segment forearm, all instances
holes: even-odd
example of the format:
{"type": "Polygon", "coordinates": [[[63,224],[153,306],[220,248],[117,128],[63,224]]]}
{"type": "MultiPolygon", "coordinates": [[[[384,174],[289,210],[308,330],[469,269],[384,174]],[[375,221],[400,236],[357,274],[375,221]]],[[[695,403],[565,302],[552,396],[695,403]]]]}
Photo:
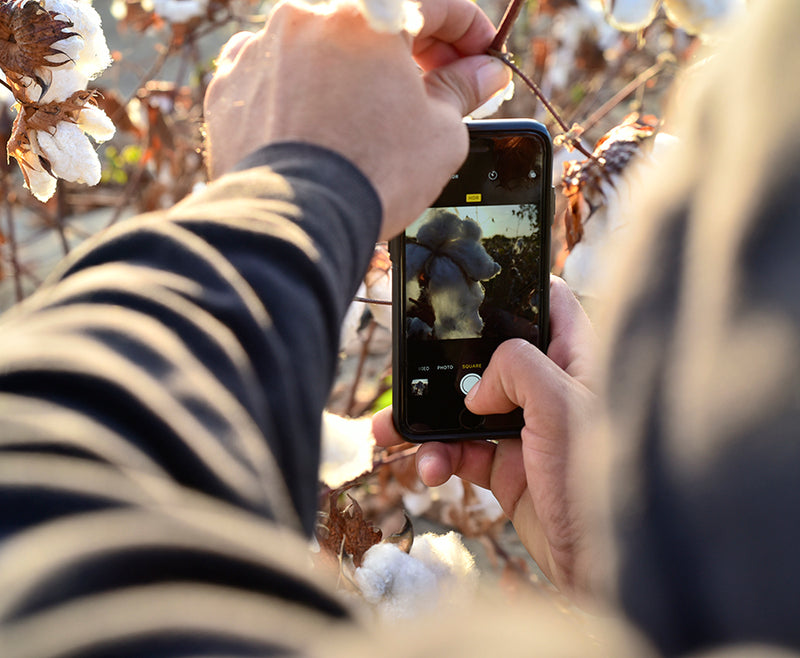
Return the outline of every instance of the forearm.
{"type": "MultiPolygon", "coordinates": [[[[334,372],[339,322],[370,255],[381,213],[374,192],[359,173],[336,155],[304,146],[276,146],[256,155],[273,168],[255,167],[220,180],[204,194],[182,203],[165,216],[152,216],[113,231],[63,267],[37,295],[3,322],[4,349],[0,391],[51,404],[59,412],[87,418],[114,431],[124,449],[114,452],[108,445],[89,447],[88,437],[71,436],[52,450],[115,463],[117,467],[149,468],[181,484],[288,523],[297,511],[307,533],[314,519],[319,416],[334,372]],[[295,510],[286,509],[287,482],[295,510]]],[[[41,435],[42,423],[33,428],[18,428],[4,440],[18,450],[34,450],[23,435],[41,435]]],[[[4,410],[5,417],[13,416],[13,404],[4,410]]]]}

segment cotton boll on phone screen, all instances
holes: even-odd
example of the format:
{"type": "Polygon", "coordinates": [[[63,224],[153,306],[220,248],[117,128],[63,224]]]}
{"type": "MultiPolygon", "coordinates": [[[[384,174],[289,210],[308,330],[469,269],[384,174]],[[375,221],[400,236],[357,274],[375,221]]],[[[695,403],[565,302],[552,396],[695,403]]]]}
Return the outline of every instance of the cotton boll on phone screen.
{"type": "Polygon", "coordinates": [[[465,409],[463,398],[481,376],[498,344],[511,337],[521,337],[542,348],[546,345],[549,278],[549,228],[551,217],[549,137],[538,132],[529,134],[473,134],[470,156],[464,166],[453,178],[434,207],[427,210],[393,245],[393,255],[401,259],[397,299],[395,378],[399,375],[395,423],[412,440],[459,438],[484,434],[488,436],[515,436],[522,424],[521,410],[503,415],[480,417],[465,409]]]}

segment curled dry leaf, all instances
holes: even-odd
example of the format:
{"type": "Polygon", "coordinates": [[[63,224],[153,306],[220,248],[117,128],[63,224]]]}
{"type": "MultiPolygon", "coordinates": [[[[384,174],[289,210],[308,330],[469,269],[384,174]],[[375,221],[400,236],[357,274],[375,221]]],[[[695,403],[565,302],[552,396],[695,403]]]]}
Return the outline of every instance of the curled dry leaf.
{"type": "Polygon", "coordinates": [[[564,213],[564,221],[566,232],[567,249],[571,250],[582,238],[584,224],[605,200],[607,186],[614,187],[616,178],[621,175],[634,157],[639,154],[644,144],[656,135],[657,119],[651,116],[639,117],[637,113],[632,113],[599,140],[590,158],[582,161],[565,162],[561,188],[568,201],[564,213]]]}
{"type": "Polygon", "coordinates": [[[380,542],[382,538],[382,532],[364,519],[363,511],[357,501],[348,494],[349,503],[342,510],[337,503],[340,491],[336,490],[329,495],[329,508],[327,517],[323,517],[322,522],[318,525],[317,538],[322,549],[334,557],[349,555],[353,560],[353,564],[357,567],[361,566],[364,554],[370,547],[380,542]]]}

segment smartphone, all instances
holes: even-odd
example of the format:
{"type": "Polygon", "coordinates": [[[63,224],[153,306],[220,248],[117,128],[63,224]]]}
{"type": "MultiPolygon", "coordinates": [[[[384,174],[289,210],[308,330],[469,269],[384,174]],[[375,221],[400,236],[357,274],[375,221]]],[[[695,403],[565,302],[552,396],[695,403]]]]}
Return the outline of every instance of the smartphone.
{"type": "Polygon", "coordinates": [[[466,394],[481,377],[495,349],[508,338],[521,336],[544,351],[548,343],[550,232],[554,208],[552,180],[552,141],[543,124],[525,118],[469,121],[470,147],[467,159],[458,172],[454,174],[433,206],[390,243],[393,273],[393,416],[396,429],[410,442],[518,437],[523,424],[522,409],[505,414],[481,416],[470,413],[463,404],[466,394]]]}

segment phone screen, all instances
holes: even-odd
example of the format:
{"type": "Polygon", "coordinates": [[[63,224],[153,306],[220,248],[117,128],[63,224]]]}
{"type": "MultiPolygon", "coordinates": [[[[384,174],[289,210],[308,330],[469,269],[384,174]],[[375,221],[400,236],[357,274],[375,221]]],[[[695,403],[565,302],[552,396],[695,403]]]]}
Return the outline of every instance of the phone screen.
{"type": "Polygon", "coordinates": [[[395,279],[395,422],[402,433],[412,440],[463,438],[467,436],[515,436],[522,425],[522,412],[478,417],[465,409],[464,396],[481,377],[496,347],[507,338],[520,337],[544,349],[547,341],[549,274],[549,229],[552,218],[551,183],[551,154],[549,137],[539,123],[486,121],[471,125],[471,153],[435,203],[393,243],[393,259],[401,261],[395,279]]]}

